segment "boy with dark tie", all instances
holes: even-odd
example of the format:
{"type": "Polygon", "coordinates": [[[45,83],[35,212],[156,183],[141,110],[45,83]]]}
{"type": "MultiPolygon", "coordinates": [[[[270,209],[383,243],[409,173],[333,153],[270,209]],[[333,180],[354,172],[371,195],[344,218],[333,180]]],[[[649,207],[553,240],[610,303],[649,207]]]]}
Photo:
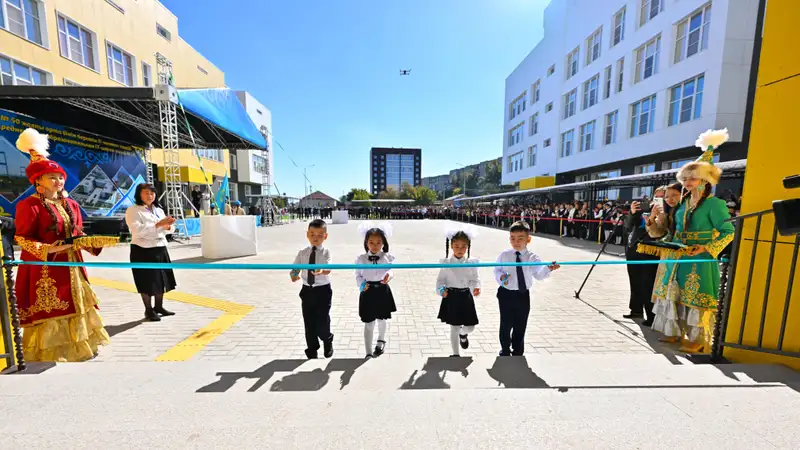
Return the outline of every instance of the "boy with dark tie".
{"type": "MultiPolygon", "coordinates": [[[[530,289],[533,279],[542,280],[548,278],[551,272],[557,270],[560,266],[554,262],[548,266],[541,265],[535,266],[495,266],[494,271],[495,278],[499,285],[497,296],[499,302],[500,318],[499,338],[501,347],[500,356],[507,356],[511,355],[520,356],[524,354],[524,339],[530,308],[530,289]]],[[[538,256],[527,249],[527,245],[531,242],[530,229],[526,222],[517,221],[509,228],[511,249],[503,251],[497,258],[497,263],[510,262],[542,262],[538,256]]]]}
{"type": "MultiPolygon", "coordinates": [[[[330,328],[331,321],[330,316],[332,293],[329,276],[331,270],[318,270],[312,271],[295,269],[290,272],[290,278],[294,283],[302,278],[303,286],[299,295],[302,302],[302,312],[307,346],[305,353],[308,359],[317,359],[320,346],[319,341],[322,341],[324,348],[324,358],[330,358],[333,354],[333,335],[330,328]]],[[[326,223],[320,219],[310,221],[307,232],[307,239],[311,245],[299,251],[293,264],[331,264],[330,250],[321,246],[328,237],[326,223]]]]}

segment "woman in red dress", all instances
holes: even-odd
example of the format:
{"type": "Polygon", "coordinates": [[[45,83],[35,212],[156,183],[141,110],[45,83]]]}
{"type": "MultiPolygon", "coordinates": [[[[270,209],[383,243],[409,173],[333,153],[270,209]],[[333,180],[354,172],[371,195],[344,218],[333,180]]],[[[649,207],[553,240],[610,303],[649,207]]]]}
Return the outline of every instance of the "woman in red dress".
{"type": "MultiPolygon", "coordinates": [[[[51,361],[60,362],[88,360],[96,356],[99,346],[109,343],[109,338],[97,309],[97,298],[89,283],[84,267],[56,267],[33,265],[21,265],[18,269],[16,288],[20,319],[23,329],[23,347],[25,358],[31,361],[51,361]]],[[[25,174],[37,192],[16,205],[16,241],[22,249],[21,261],[36,261],[83,262],[81,251],[67,239],[83,236],[81,212],[78,203],[68,197],[65,189],[66,173],[60,165],[48,159],[48,137],[30,128],[20,134],[16,147],[32,157],[25,174]]],[[[101,252],[98,248],[87,250],[96,256],[101,252]]]]}

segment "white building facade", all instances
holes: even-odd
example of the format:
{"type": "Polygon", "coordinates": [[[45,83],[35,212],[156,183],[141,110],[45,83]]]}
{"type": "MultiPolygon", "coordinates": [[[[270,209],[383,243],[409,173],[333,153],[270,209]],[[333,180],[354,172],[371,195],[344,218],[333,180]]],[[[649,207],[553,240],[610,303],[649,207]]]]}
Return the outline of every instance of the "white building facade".
{"type": "MultiPolygon", "coordinates": [[[[255,126],[265,134],[269,149],[266,153],[261,150],[240,150],[236,152],[236,169],[233,168],[234,164],[232,160],[232,171],[237,170],[240,195],[239,200],[246,204],[254,203],[258,196],[268,194],[265,185],[273,186],[273,146],[271,112],[261,103],[247,91],[236,91],[237,96],[244,106],[255,126]]],[[[277,194],[273,187],[272,194],[277,194]]]]}
{"type": "MultiPolygon", "coordinates": [[[[744,127],[758,0],[552,0],[544,14],[544,37],[506,80],[504,118],[503,183],[508,184],[535,176],[556,175],[558,184],[664,170],[696,158],[701,152],[693,146],[697,136],[704,130],[727,127],[733,144],[722,148],[719,156],[723,161],[744,158],[747,152],[740,144],[744,127]]],[[[627,193],[635,197],[648,194],[644,188],[627,193]]],[[[619,196],[618,190],[606,193],[609,199],[619,196]]]]}

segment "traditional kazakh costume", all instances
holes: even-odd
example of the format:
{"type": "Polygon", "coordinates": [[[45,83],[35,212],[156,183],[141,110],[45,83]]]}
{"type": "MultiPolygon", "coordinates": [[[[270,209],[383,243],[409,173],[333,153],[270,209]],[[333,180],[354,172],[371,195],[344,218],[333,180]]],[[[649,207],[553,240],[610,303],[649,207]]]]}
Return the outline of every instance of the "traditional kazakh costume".
{"type": "MultiPolygon", "coordinates": [[[[682,338],[684,342],[710,350],[712,335],[719,298],[720,271],[718,263],[664,263],[659,270],[652,296],[655,316],[653,329],[669,336],[682,338]]],[[[664,241],[673,243],[673,248],[660,247],[656,244],[639,244],[638,252],[660,256],[664,259],[698,260],[716,258],[734,238],[734,226],[729,222],[730,216],[725,201],[711,195],[703,196],[695,205],[691,205],[691,196],[685,194],[674,215],[674,231],[666,236],[664,241]],[[705,252],[692,256],[686,252],[694,245],[703,245],[705,252]]],[[[677,179],[682,182],[690,178],[699,179],[706,182],[697,189],[709,189],[719,181],[722,171],[713,164],[713,150],[727,140],[727,130],[709,131],[701,135],[696,144],[706,150],[697,161],[686,164],[678,172],[677,179]]]]}
{"type": "MultiPolygon", "coordinates": [[[[96,356],[99,346],[110,342],[98,310],[98,300],[88,281],[86,270],[82,267],[61,267],[30,265],[20,265],[15,284],[21,324],[23,328],[23,348],[25,358],[30,361],[83,361],[96,356]]],[[[60,192],[56,200],[46,199],[36,181],[45,174],[56,173],[67,176],[63,168],[57,163],[48,159],[48,137],[28,128],[18,137],[17,146],[22,152],[30,154],[31,160],[25,172],[31,184],[37,185],[37,192],[16,205],[16,241],[22,250],[20,259],[24,261],[82,262],[82,249],[98,256],[102,247],[115,244],[118,238],[84,236],[82,229],[82,217],[78,203],[67,197],[66,191],[60,192]],[[49,248],[71,243],[73,248],[57,253],[48,253],[49,248]]]]}

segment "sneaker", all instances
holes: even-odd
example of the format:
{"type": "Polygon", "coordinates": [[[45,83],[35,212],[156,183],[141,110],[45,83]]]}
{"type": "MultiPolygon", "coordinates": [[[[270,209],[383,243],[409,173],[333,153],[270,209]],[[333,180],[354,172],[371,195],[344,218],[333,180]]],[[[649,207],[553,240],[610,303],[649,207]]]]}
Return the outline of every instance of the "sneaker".
{"type": "Polygon", "coordinates": [[[324,347],[324,356],[325,358],[329,358],[333,356],[334,352],[333,345],[333,335],[331,335],[331,336],[328,340],[323,343],[324,347]]]}
{"type": "Polygon", "coordinates": [[[459,335],[460,339],[460,345],[462,349],[467,349],[469,348],[469,344],[468,335],[464,334],[465,335],[459,335]]]}

